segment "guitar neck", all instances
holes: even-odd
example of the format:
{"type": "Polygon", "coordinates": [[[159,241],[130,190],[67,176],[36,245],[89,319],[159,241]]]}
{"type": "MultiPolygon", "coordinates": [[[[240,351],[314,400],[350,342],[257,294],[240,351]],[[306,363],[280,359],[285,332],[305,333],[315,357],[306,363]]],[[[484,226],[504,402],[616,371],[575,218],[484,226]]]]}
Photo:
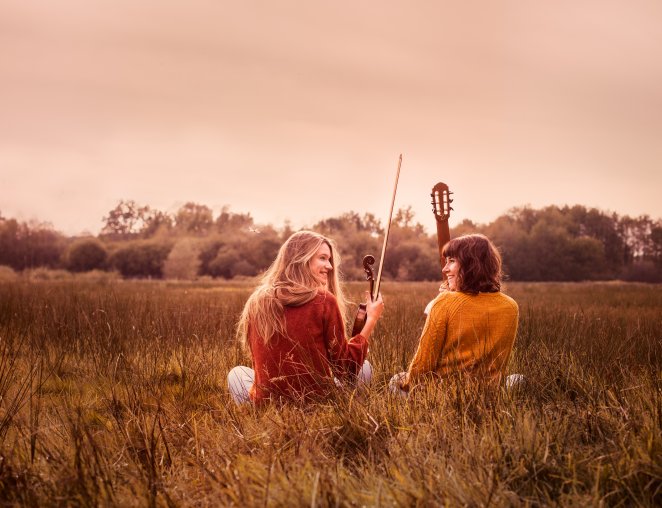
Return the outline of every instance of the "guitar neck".
{"type": "MultiPolygon", "coordinates": [[[[440,259],[441,266],[442,270],[445,264],[445,259],[443,255],[443,249],[444,245],[450,241],[450,235],[449,224],[447,220],[436,220],[437,231],[437,235],[439,255],[440,259]]],[[[446,281],[446,279],[442,272],[442,279],[446,281]]]]}

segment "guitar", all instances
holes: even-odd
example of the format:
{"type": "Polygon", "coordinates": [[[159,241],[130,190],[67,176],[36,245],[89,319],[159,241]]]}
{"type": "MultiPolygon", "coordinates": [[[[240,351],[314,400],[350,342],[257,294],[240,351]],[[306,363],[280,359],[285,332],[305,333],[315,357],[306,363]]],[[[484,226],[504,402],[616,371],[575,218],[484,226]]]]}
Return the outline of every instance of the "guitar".
{"type": "MultiPolygon", "coordinates": [[[[450,234],[448,221],[450,217],[450,213],[453,209],[450,204],[454,201],[449,197],[452,193],[445,183],[439,182],[433,187],[431,195],[432,199],[433,213],[436,219],[437,233],[437,239],[440,261],[442,270],[445,265],[445,259],[443,255],[443,248],[450,240],[450,234]]],[[[446,283],[446,278],[442,271],[442,279],[446,283]]]]}

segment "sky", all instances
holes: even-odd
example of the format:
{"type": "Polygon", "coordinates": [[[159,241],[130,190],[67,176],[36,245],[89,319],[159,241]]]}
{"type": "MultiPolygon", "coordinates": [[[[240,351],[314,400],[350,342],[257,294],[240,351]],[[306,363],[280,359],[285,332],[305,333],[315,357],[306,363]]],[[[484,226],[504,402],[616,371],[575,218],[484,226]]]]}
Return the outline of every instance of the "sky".
{"type": "Polygon", "coordinates": [[[211,207],[217,214],[226,205],[235,213],[250,213],[257,223],[303,227],[350,210],[387,219],[399,153],[404,154],[395,208],[410,206],[429,232],[435,231],[429,193],[436,182],[446,182],[456,198],[450,224],[467,219],[486,224],[515,206],[583,205],[624,215],[662,217],[662,4],[659,0],[571,0],[423,1],[357,0],[349,1],[91,0],[0,0],[0,215],[47,222],[66,234],[99,233],[103,218],[122,198],[171,213],[190,200],[211,207]]]}

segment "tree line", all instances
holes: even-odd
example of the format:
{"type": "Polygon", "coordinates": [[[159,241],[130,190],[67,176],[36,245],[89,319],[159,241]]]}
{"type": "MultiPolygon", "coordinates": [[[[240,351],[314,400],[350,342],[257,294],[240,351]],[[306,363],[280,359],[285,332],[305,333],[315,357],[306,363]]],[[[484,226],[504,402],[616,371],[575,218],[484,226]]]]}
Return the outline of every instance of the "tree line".
{"type": "MultiPolygon", "coordinates": [[[[218,278],[252,277],[264,271],[274,259],[280,245],[293,231],[289,223],[277,228],[270,224],[256,224],[249,213],[235,213],[225,206],[216,217],[209,206],[188,202],[173,215],[123,199],[103,219],[103,228],[97,236],[66,237],[47,224],[22,222],[0,216],[0,263],[17,271],[41,267],[81,272],[96,270],[116,271],[125,277],[192,279],[203,276],[218,278]]],[[[541,209],[515,207],[489,224],[479,224],[466,220],[451,227],[451,236],[479,232],[491,238],[499,248],[504,258],[504,271],[510,280],[533,281],[630,280],[662,283],[662,221],[645,215],[633,218],[577,205],[570,207],[549,206],[541,209]]],[[[438,280],[441,274],[435,234],[428,234],[409,208],[397,210],[392,224],[384,270],[385,277],[397,280],[438,280]]],[[[360,214],[351,211],[319,222],[309,228],[336,239],[342,260],[343,276],[349,280],[363,279],[362,258],[367,253],[379,256],[385,227],[373,214],[360,214]]]]}

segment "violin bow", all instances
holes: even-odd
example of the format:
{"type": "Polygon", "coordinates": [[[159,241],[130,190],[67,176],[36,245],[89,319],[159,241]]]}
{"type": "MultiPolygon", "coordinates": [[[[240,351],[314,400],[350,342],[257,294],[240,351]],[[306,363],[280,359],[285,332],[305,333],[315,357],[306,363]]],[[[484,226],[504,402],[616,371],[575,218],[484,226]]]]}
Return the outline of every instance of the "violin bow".
{"type": "Polygon", "coordinates": [[[394,205],[396,195],[402,161],[402,153],[399,157],[392,198],[390,206],[389,216],[384,238],[379,267],[375,287],[374,293],[371,293],[371,299],[374,300],[379,294],[380,285],[383,268],[384,265],[385,253],[388,241],[391,224],[394,205]]]}

